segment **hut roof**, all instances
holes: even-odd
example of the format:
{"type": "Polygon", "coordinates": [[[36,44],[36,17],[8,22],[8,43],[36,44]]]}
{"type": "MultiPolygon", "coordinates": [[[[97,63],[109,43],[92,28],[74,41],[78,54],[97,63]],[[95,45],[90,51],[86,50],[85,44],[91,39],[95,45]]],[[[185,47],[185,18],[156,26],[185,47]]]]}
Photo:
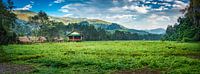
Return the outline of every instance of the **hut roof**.
{"type": "Polygon", "coordinates": [[[77,32],[71,32],[71,33],[67,35],[69,36],[81,36],[81,34],[77,32]]]}

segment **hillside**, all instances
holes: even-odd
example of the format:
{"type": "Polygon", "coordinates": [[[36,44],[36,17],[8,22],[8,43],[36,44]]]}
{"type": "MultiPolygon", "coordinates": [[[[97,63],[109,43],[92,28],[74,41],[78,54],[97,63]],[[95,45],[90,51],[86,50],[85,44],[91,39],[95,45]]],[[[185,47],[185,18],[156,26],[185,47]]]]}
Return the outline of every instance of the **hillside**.
{"type": "Polygon", "coordinates": [[[21,20],[28,21],[28,18],[37,14],[36,12],[25,10],[15,10],[14,12],[17,16],[17,18],[21,20]]]}
{"type": "Polygon", "coordinates": [[[144,31],[154,34],[165,34],[166,30],[162,28],[155,28],[157,29],[146,30],[144,31]]]}
{"type": "MultiPolygon", "coordinates": [[[[103,20],[95,19],[79,18],[65,17],[61,17],[49,16],[50,20],[54,20],[58,22],[62,22],[66,25],[68,25],[70,23],[85,23],[85,22],[91,25],[93,25],[97,28],[99,28],[99,27],[111,32],[117,30],[124,31],[132,33],[142,34],[140,35],[152,33],[153,34],[164,34],[164,32],[165,30],[156,29],[154,30],[143,30],[129,29],[119,24],[115,23],[108,22],[103,20]]],[[[24,10],[15,10],[14,12],[17,16],[17,18],[23,21],[26,21],[27,22],[29,17],[36,15],[37,13],[32,11],[24,10]]]]}
{"type": "MultiPolygon", "coordinates": [[[[97,19],[91,19],[83,18],[79,18],[65,17],[58,17],[50,16],[48,17],[52,20],[54,20],[58,22],[62,22],[67,25],[69,23],[79,23],[83,21],[87,21],[91,24],[112,24],[109,22],[97,19]]],[[[37,13],[32,11],[26,10],[15,10],[14,12],[17,16],[17,18],[21,20],[28,21],[28,17],[30,17],[36,15],[37,13]]]]}

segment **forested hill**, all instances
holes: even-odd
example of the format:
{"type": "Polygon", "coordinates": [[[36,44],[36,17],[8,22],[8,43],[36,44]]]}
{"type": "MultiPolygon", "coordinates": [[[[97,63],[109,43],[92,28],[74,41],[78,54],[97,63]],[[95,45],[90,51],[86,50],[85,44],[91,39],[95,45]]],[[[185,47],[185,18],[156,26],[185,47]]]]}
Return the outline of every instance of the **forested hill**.
{"type": "Polygon", "coordinates": [[[184,17],[180,17],[177,21],[179,22],[173,25],[169,25],[167,28],[166,33],[164,37],[164,40],[179,41],[200,41],[200,0],[191,0],[190,3],[190,5],[186,8],[183,10],[182,11],[185,15],[184,17]]]}
{"type": "MultiPolygon", "coordinates": [[[[68,25],[70,23],[79,23],[86,24],[84,23],[95,26],[95,28],[101,28],[111,32],[114,32],[116,30],[124,31],[134,33],[140,34],[141,35],[148,34],[152,33],[150,34],[164,34],[165,32],[166,31],[162,29],[161,31],[149,30],[143,30],[129,29],[123,26],[116,23],[113,23],[97,19],[93,19],[81,18],[63,17],[59,17],[49,16],[49,19],[52,20],[56,21],[57,22],[61,22],[65,24],[66,25],[68,25]]],[[[37,13],[32,11],[26,10],[15,10],[14,13],[18,16],[16,17],[22,21],[27,22],[29,21],[29,17],[33,17],[33,16],[37,15],[37,13]]]]}

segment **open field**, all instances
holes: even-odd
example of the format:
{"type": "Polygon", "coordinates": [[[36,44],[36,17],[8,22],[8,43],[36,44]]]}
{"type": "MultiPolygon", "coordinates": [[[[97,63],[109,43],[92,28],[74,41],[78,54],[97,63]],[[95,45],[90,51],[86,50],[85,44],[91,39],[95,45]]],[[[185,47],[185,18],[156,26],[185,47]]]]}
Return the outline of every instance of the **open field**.
{"type": "Polygon", "coordinates": [[[75,42],[53,43],[44,43],[30,44],[22,45],[18,44],[3,46],[4,50],[10,54],[11,59],[11,63],[18,65],[27,65],[31,67],[30,73],[43,74],[80,74],[102,74],[109,73],[107,74],[134,73],[152,73],[156,74],[163,73],[173,73],[183,74],[181,73],[190,74],[200,74],[200,43],[182,43],[172,42],[150,41],[86,41],[84,42],[75,42]]]}

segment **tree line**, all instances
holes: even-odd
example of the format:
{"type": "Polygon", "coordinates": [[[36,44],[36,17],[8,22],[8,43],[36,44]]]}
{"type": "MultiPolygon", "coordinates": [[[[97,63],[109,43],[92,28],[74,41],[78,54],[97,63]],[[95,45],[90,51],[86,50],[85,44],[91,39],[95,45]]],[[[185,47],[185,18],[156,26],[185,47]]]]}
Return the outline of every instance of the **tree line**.
{"type": "Polygon", "coordinates": [[[127,31],[115,30],[110,30],[113,32],[111,32],[100,27],[96,28],[94,25],[90,25],[89,22],[85,21],[84,22],[76,23],[72,23],[68,24],[65,28],[67,31],[71,31],[74,30],[80,32],[82,35],[83,33],[83,39],[88,40],[159,40],[162,36],[163,35],[153,34],[146,34],[142,35],[137,33],[132,33],[127,31]]]}
{"type": "Polygon", "coordinates": [[[176,24],[172,26],[173,25],[169,25],[167,28],[166,33],[163,38],[163,40],[179,41],[187,42],[194,41],[200,41],[200,0],[190,0],[190,3],[188,7],[187,6],[184,10],[180,10],[184,13],[184,17],[180,17],[177,21],[179,22],[177,23],[176,24]]]}

